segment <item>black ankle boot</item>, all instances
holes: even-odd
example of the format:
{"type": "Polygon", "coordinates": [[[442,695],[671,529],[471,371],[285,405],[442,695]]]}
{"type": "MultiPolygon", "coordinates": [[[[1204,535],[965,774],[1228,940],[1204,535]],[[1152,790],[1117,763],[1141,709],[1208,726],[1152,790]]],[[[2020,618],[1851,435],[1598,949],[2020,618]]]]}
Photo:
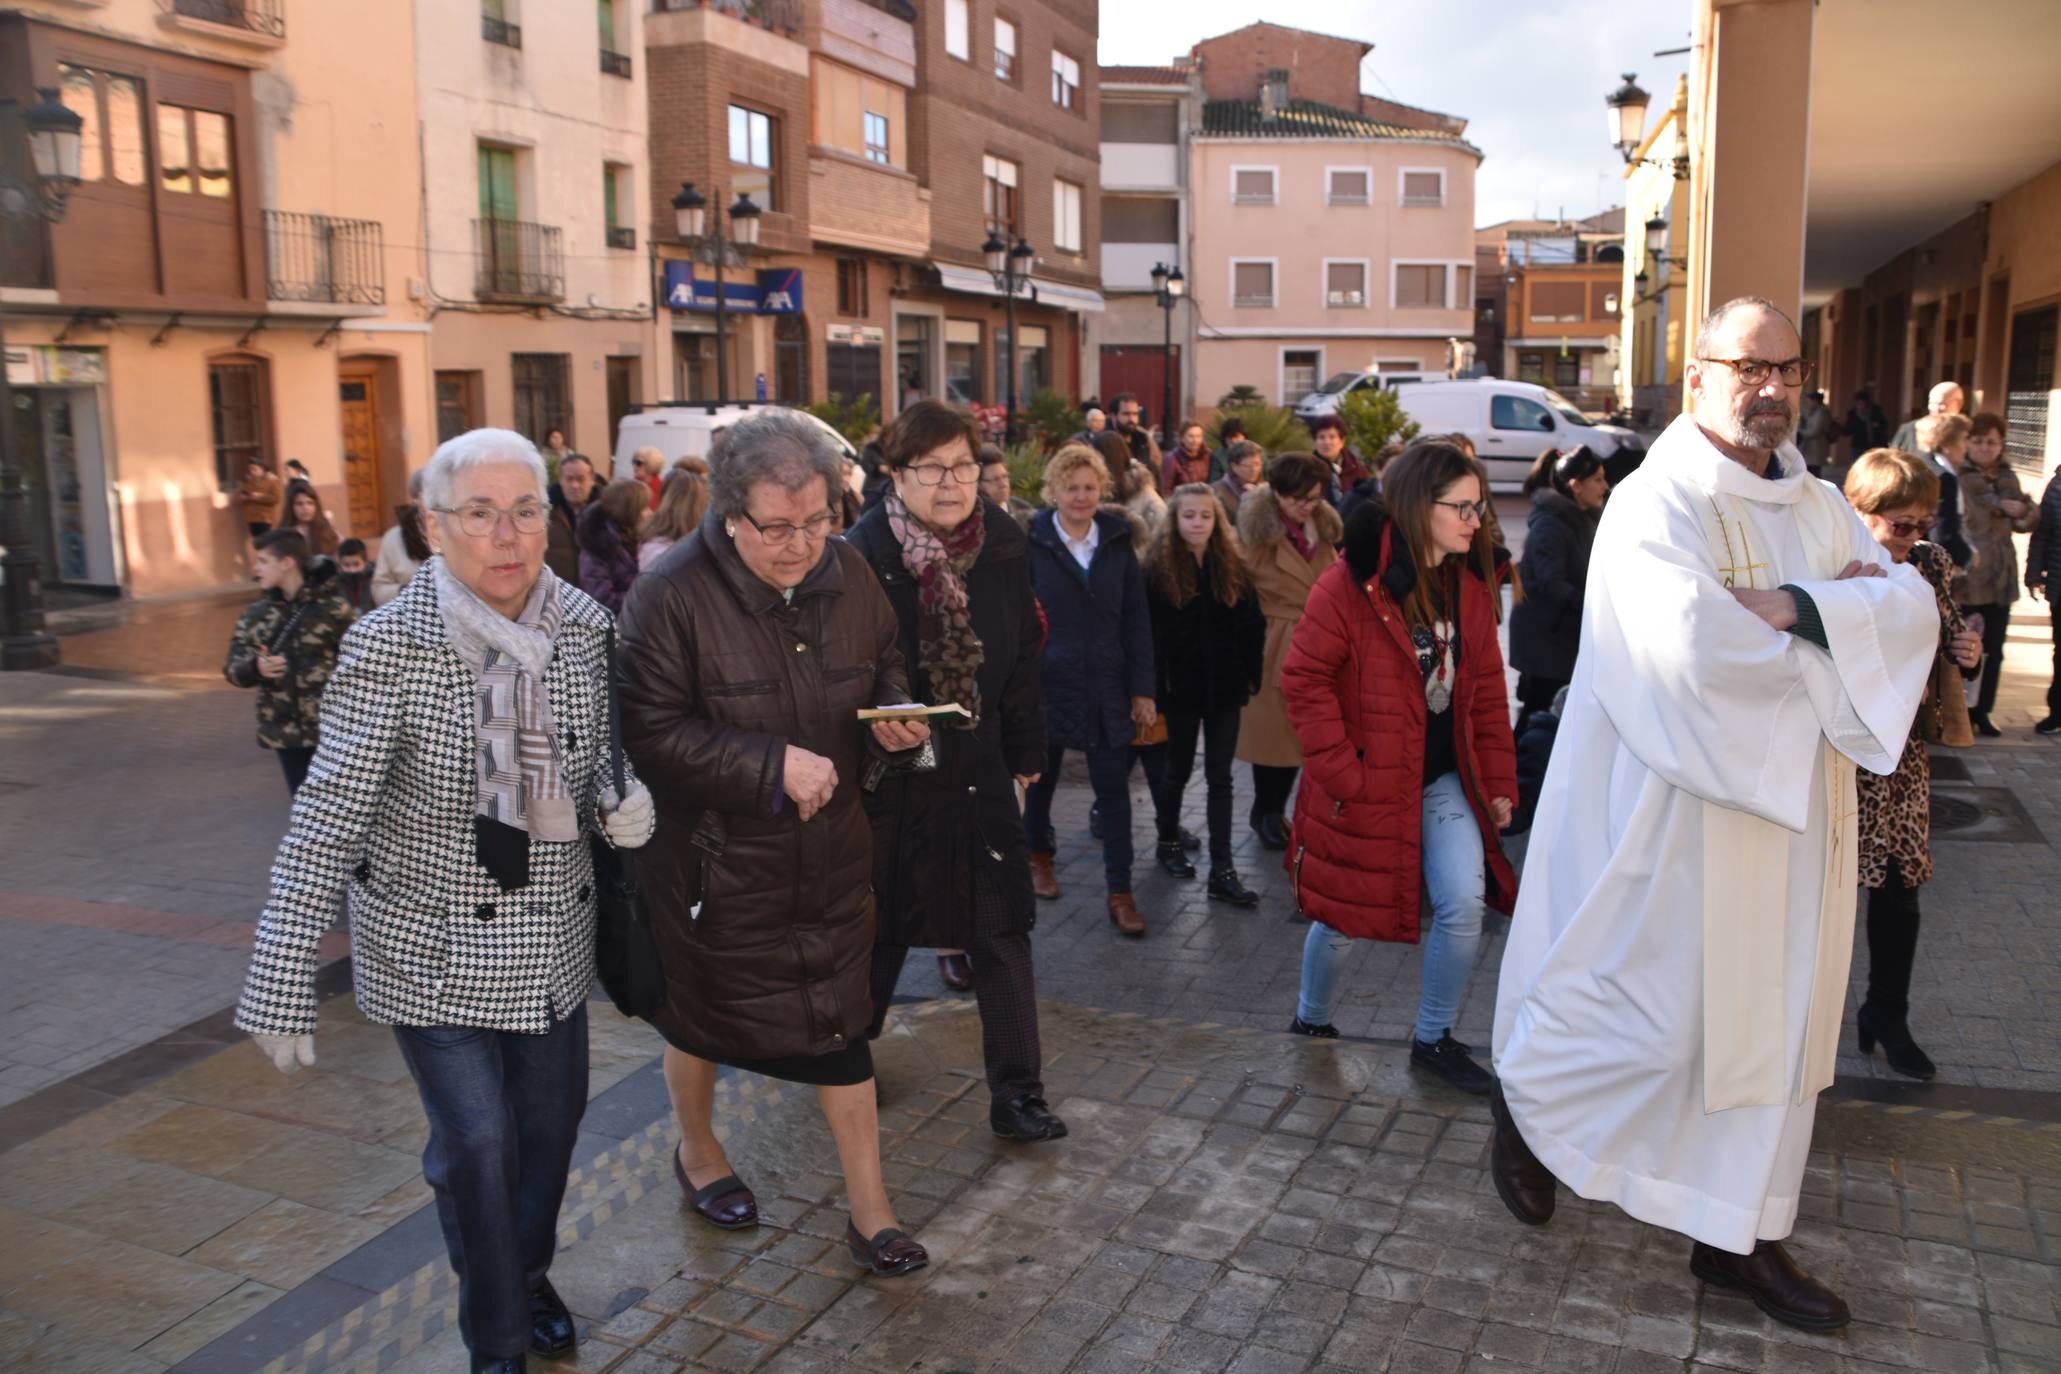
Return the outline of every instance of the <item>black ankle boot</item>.
{"type": "Polygon", "coordinates": [[[1158,843],[1156,851],[1157,861],[1164,872],[1175,878],[1193,878],[1196,874],[1196,870],[1180,841],[1176,839],[1172,841],[1163,840],[1158,843]]]}
{"type": "Polygon", "coordinates": [[[1915,1043],[1903,1018],[1890,1018],[1863,1006],[1857,1015],[1857,1030],[1859,1047],[1863,1053],[1871,1056],[1879,1039],[1888,1064],[1898,1074],[1920,1080],[1930,1080],[1936,1076],[1936,1066],[1915,1043]]]}
{"type": "Polygon", "coordinates": [[[1970,712],[1971,721],[1978,735],[1985,738],[1998,738],[2002,737],[2002,731],[1993,725],[1987,712],[1970,712]]]}
{"type": "Polygon", "coordinates": [[[1259,901],[1258,895],[1245,886],[1235,868],[1228,864],[1214,865],[1208,880],[1207,894],[1210,899],[1224,902],[1243,908],[1249,908],[1257,905],[1259,901]]]}

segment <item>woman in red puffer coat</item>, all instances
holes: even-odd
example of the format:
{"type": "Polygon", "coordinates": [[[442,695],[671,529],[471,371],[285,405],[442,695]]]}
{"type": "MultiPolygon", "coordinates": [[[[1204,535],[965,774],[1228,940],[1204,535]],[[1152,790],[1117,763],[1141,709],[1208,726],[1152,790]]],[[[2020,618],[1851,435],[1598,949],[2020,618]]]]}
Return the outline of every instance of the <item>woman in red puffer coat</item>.
{"type": "Polygon", "coordinates": [[[1289,648],[1281,681],[1289,717],[1306,757],[1286,863],[1301,907],[1310,916],[1295,1033],[1333,1038],[1340,963],[1350,939],[1417,942],[1421,892],[1429,892],[1431,914],[1411,1061],[1467,1092],[1487,1093],[1493,1078],[1451,1034],[1479,945],[1485,907],[1511,910],[1517,882],[1497,839],[1519,793],[1504,668],[1496,636],[1499,556],[1483,520],[1487,494],[1479,466],[1450,444],[1428,441],[1409,448],[1384,472],[1382,496],[1366,502],[1346,524],[1342,560],[1319,577],[1289,648]]]}

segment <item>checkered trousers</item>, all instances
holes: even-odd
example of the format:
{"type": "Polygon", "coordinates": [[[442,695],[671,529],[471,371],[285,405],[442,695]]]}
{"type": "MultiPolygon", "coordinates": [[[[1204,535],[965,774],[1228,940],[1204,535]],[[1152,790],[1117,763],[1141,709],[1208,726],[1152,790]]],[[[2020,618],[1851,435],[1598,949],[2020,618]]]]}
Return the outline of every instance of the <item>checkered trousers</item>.
{"type": "MultiPolygon", "coordinates": [[[[248,1032],[290,1036],[314,1031],[316,948],[332,922],[339,894],[347,893],[357,1002],[369,1020],[387,1024],[472,1026],[540,1034],[585,1001],[594,975],[594,893],[588,844],[532,842],[528,885],[505,892],[474,858],[476,681],[449,644],[437,607],[434,578],[425,567],[395,600],[360,621],[343,640],[339,665],[324,692],[319,746],[277,855],[235,1024],[248,1032]]],[[[563,779],[588,829],[598,829],[597,792],[606,775],[605,644],[611,617],[600,605],[567,584],[562,627],[544,680],[557,729],[563,779]]]]}

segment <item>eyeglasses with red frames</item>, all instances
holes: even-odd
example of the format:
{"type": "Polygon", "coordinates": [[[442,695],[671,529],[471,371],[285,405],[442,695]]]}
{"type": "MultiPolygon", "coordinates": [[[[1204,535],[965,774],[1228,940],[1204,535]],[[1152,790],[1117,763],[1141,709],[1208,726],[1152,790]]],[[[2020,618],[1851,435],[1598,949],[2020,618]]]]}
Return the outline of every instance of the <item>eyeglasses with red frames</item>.
{"type": "Polygon", "coordinates": [[[1799,358],[1778,362],[1754,358],[1731,359],[1699,357],[1698,361],[1726,366],[1734,370],[1742,383],[1748,386],[1759,386],[1765,384],[1771,375],[1779,375],[1784,385],[1793,388],[1801,387],[1814,374],[1814,362],[1799,358]]]}

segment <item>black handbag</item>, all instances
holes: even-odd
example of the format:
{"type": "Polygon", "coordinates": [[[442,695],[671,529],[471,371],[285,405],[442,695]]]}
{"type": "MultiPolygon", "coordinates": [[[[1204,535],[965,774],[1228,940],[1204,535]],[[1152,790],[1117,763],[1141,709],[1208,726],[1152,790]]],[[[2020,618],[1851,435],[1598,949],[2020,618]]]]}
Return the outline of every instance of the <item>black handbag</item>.
{"type": "MultiPolygon", "coordinates": [[[[637,884],[630,857],[598,834],[589,834],[597,906],[596,961],[599,978],[616,1008],[626,1016],[649,1019],[664,1002],[664,980],[657,944],[651,928],[648,910],[637,884]]],[[[608,759],[617,798],[626,796],[614,632],[611,626],[605,652],[609,726],[608,759]]]]}

